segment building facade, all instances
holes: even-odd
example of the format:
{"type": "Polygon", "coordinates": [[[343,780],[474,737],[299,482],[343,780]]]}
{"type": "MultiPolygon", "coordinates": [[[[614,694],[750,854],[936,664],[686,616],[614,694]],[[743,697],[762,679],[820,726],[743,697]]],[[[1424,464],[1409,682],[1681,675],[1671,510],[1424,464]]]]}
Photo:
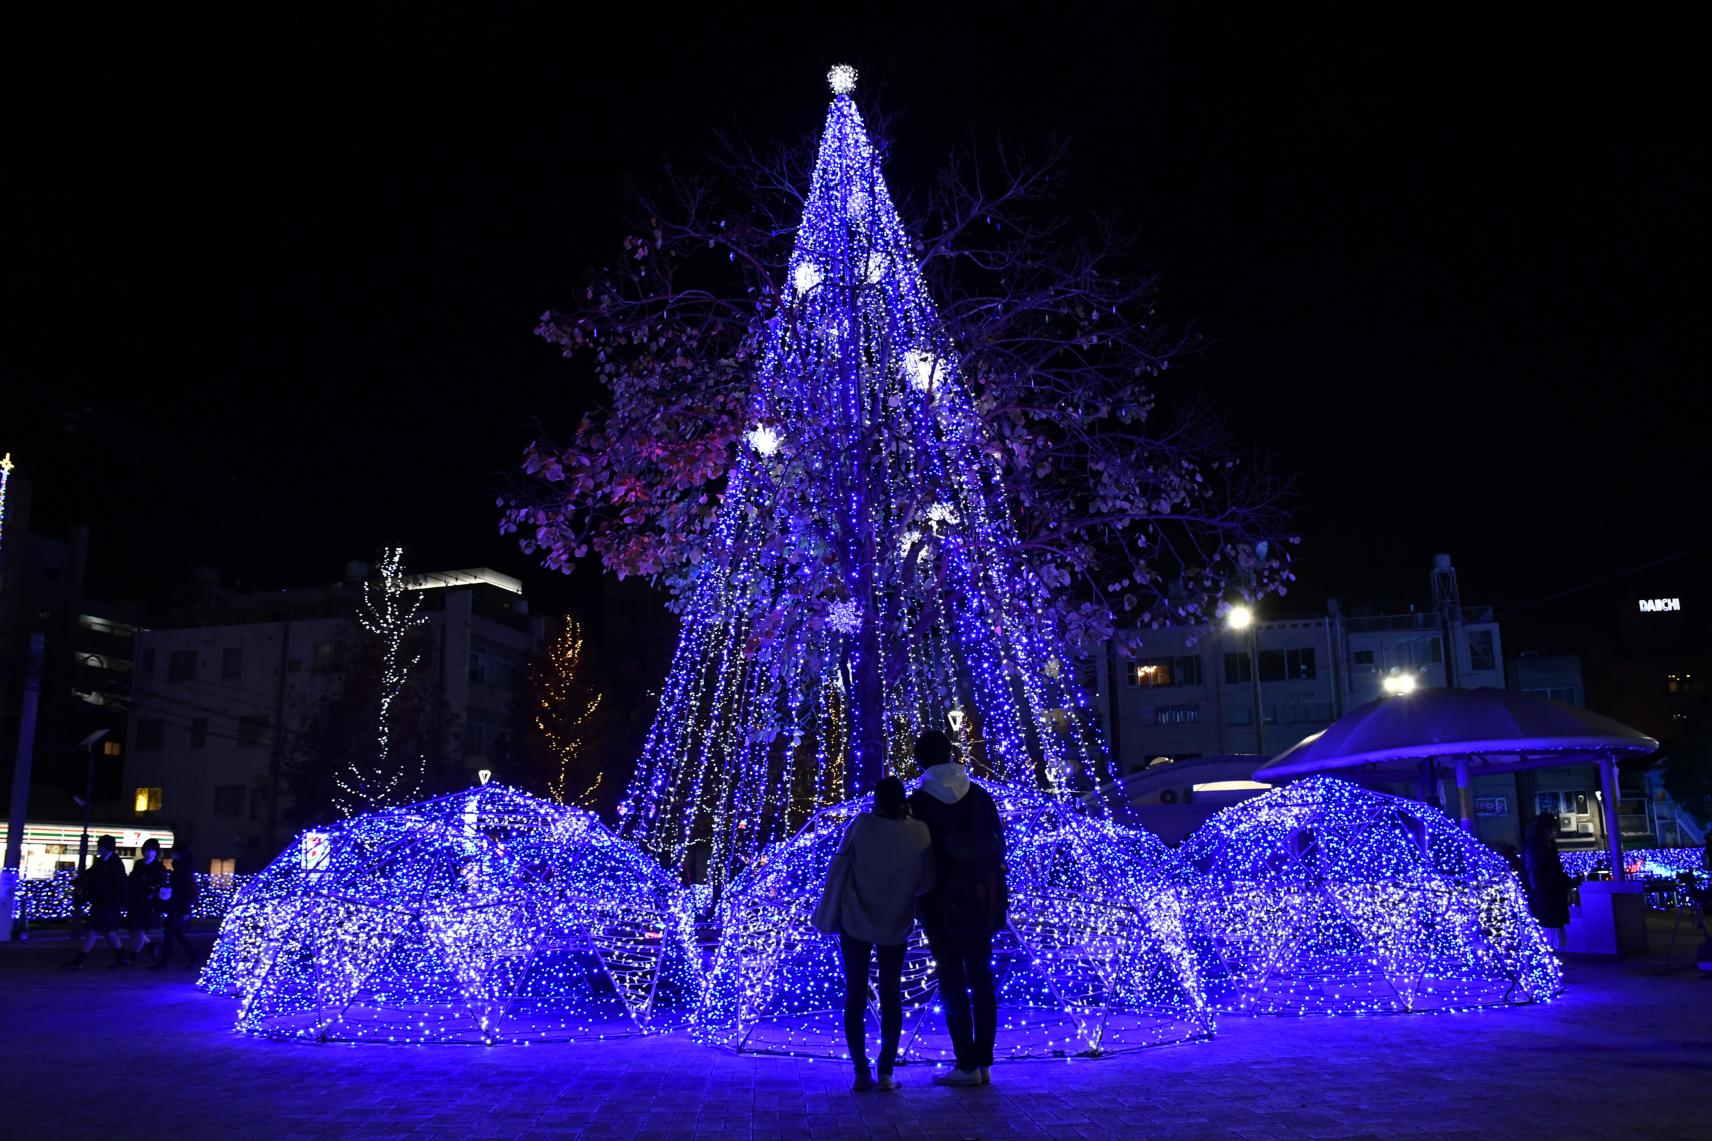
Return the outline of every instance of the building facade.
{"type": "Polygon", "coordinates": [[[1382,696],[1385,678],[1406,675],[1420,685],[1505,686],[1500,626],[1489,608],[1464,608],[1447,633],[1439,616],[1424,608],[1394,613],[1346,613],[1334,603],[1324,615],[1263,619],[1242,633],[1204,626],[1149,631],[1141,656],[1125,662],[1112,655],[1098,694],[1118,768],[1124,776],[1145,769],[1157,758],[1181,759],[1246,753],[1271,757],[1332,723],[1346,711],[1382,696]],[[1447,652],[1455,655],[1447,671],[1447,652]]]}
{"type": "MultiPolygon", "coordinates": [[[[216,874],[253,871],[270,860],[296,829],[283,778],[293,736],[304,731],[342,677],[341,665],[359,653],[364,636],[354,620],[368,568],[352,563],[342,583],[297,590],[243,593],[223,592],[211,580],[188,608],[137,636],[127,772],[133,820],[171,828],[196,854],[198,869],[216,874]]],[[[421,592],[427,637],[416,677],[429,680],[458,737],[453,747],[471,784],[503,748],[516,720],[514,702],[522,688],[525,659],[543,637],[544,623],[531,616],[518,581],[488,569],[414,576],[407,585],[421,592]]]]}

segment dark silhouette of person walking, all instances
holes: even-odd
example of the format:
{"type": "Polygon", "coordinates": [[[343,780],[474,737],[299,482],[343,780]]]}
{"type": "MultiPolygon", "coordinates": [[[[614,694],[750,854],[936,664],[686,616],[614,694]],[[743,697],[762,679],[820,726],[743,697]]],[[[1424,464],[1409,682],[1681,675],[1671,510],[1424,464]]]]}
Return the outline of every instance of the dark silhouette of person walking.
{"type": "MultiPolygon", "coordinates": [[[[130,956],[133,961],[139,956],[144,946],[151,945],[151,934],[159,939],[162,923],[160,894],[166,883],[166,873],[160,858],[160,845],[158,839],[150,838],[144,842],[139,858],[134,862],[129,877],[130,897],[125,926],[134,934],[135,941],[130,956]]],[[[151,954],[158,955],[160,948],[156,944],[151,954]]]]}
{"type": "Polygon", "coordinates": [[[1526,875],[1524,883],[1530,911],[1537,922],[1550,931],[1554,948],[1563,949],[1564,931],[1569,921],[1569,881],[1556,845],[1558,822],[1556,814],[1548,812],[1537,816],[1530,824],[1525,837],[1522,855],[1526,875]]]}
{"type": "Polygon", "coordinates": [[[198,886],[193,869],[193,859],[189,851],[181,847],[175,847],[170,854],[171,869],[165,886],[161,892],[165,907],[165,924],[159,957],[150,969],[160,969],[166,967],[175,943],[183,949],[187,968],[195,968],[197,956],[185,933],[186,923],[194,908],[198,892],[198,886]]]}
{"type": "Polygon", "coordinates": [[[89,920],[84,942],[74,958],[64,965],[66,969],[75,970],[81,967],[99,938],[104,938],[112,947],[115,959],[108,969],[122,967],[128,962],[119,933],[121,919],[129,897],[129,884],[123,862],[116,857],[116,839],[109,834],[98,837],[96,859],[77,876],[76,891],[90,906],[89,920]]]}
{"type": "Polygon", "coordinates": [[[956,1068],[935,1078],[936,1084],[955,1086],[988,1085],[998,1022],[991,960],[993,935],[1004,928],[1009,902],[1003,826],[991,794],[970,779],[963,765],[954,759],[950,740],[940,731],[928,731],[916,739],[915,759],[925,775],[909,803],[914,816],[928,826],[936,864],[935,886],[921,898],[921,919],[936,965],[939,998],[953,1043],[956,1068]]]}
{"type": "Polygon", "coordinates": [[[866,1053],[865,1027],[870,960],[877,952],[881,1033],[877,1087],[883,1092],[898,1088],[893,1076],[902,1023],[901,974],[907,940],[914,924],[917,897],[933,885],[934,866],[931,839],[926,826],[910,817],[904,785],[898,777],[885,777],[876,786],[872,811],[859,816],[847,826],[812,921],[820,931],[838,934],[845,979],[844,1031],[855,1073],[854,1090],[868,1090],[877,1086],[866,1053]]]}

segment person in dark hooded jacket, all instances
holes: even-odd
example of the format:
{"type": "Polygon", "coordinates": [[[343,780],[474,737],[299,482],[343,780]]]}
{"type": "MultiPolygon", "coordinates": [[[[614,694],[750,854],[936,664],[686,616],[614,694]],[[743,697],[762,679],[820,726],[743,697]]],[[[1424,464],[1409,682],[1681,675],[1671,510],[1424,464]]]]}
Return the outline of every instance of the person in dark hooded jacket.
{"type": "Polygon", "coordinates": [[[1562,948],[1564,940],[1564,929],[1569,921],[1569,891],[1571,886],[1556,846],[1558,823],[1555,813],[1547,812],[1536,817],[1526,833],[1522,855],[1525,872],[1524,888],[1532,915],[1541,926],[1551,932],[1555,946],[1562,948]]]}
{"type": "Polygon", "coordinates": [[[964,767],[953,758],[950,740],[940,731],[924,732],[915,743],[915,757],[925,776],[909,802],[912,816],[926,824],[932,840],[936,871],[934,887],[920,898],[921,922],[936,964],[939,999],[953,1043],[957,1067],[933,1080],[940,1085],[969,1086],[989,1084],[997,1024],[997,1007],[991,963],[993,935],[1004,928],[1009,903],[1003,825],[991,794],[970,780],[964,767]]]}
{"type": "Polygon", "coordinates": [[[129,899],[129,886],[123,862],[116,856],[116,839],[109,834],[98,838],[96,859],[77,876],[76,887],[77,894],[89,905],[90,911],[85,941],[75,957],[64,965],[65,969],[75,970],[81,967],[99,938],[104,938],[114,950],[115,960],[108,969],[124,966],[128,961],[119,933],[123,913],[129,899]]]}
{"type": "Polygon", "coordinates": [[[163,892],[165,908],[165,923],[160,956],[151,969],[165,968],[175,944],[183,948],[186,959],[185,967],[195,969],[197,956],[185,933],[185,927],[197,898],[198,886],[193,869],[193,859],[189,851],[181,847],[175,847],[170,854],[171,869],[163,892]]]}
{"type": "MultiPolygon", "coordinates": [[[[160,857],[160,845],[158,840],[151,838],[144,842],[139,858],[133,863],[129,879],[130,895],[125,926],[135,937],[130,957],[135,961],[144,947],[151,944],[151,932],[155,939],[159,939],[162,925],[162,907],[161,892],[166,883],[166,872],[160,857]]],[[[158,943],[151,952],[158,956],[158,943]]]]}

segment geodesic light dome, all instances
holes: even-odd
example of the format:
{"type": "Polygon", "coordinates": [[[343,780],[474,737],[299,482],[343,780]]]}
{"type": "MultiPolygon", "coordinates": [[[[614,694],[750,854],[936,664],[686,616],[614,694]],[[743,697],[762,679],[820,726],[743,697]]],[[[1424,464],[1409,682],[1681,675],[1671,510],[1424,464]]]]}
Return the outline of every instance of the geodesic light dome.
{"type": "MultiPolygon", "coordinates": [[[[1151,834],[1086,817],[1038,793],[987,784],[998,805],[1006,833],[1011,901],[1007,927],[994,938],[994,973],[999,1005],[998,1055],[1012,1057],[1090,1055],[1206,1036],[1213,1030],[1210,1009],[1202,997],[1194,954],[1187,946],[1178,890],[1166,848],[1151,834]]],[[[872,803],[870,797],[821,809],[794,838],[772,847],[732,885],[721,908],[723,934],[694,1023],[698,1038],[741,1051],[845,1057],[842,1024],[843,982],[836,936],[822,935],[809,921],[845,827],[872,803]]],[[[952,1056],[950,1038],[936,1004],[932,965],[925,937],[918,924],[909,938],[903,972],[904,1021],[900,1059],[943,1062],[952,1056]]],[[[877,1037],[879,1012],[871,989],[869,1032],[877,1037]]]]}
{"type": "Polygon", "coordinates": [[[674,883],[657,863],[604,828],[595,816],[500,786],[489,786],[358,817],[303,834],[248,887],[228,912],[202,980],[207,988],[240,996],[239,1029],[262,1035],[337,1040],[513,1042],[621,1036],[648,1029],[664,967],[682,950],[669,916],[674,883]]]}
{"type": "Polygon", "coordinates": [[[1207,977],[1220,1006],[1250,1013],[1343,1013],[1442,1009],[1549,1000],[1561,987],[1561,970],[1528,908],[1518,880],[1504,859],[1431,806],[1316,776],[1273,790],[1217,814],[1187,839],[1176,853],[1186,873],[1194,877],[1193,916],[1210,949],[1207,977]]]}

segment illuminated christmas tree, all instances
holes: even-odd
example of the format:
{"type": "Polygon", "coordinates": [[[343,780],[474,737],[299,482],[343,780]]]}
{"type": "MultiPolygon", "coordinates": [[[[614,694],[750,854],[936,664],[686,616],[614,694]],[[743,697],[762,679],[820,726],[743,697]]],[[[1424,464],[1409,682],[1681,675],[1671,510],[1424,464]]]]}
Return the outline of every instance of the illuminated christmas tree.
{"type": "Polygon", "coordinates": [[[1044,585],[1021,555],[994,453],[881,174],[880,162],[851,97],[856,73],[842,66],[829,75],[834,93],[787,275],[754,380],[747,445],[729,477],[712,546],[683,608],[683,633],[657,717],[621,810],[622,828],[673,864],[705,841],[711,882],[718,883],[800,825],[815,808],[851,798],[888,771],[913,772],[907,755],[915,734],[926,728],[950,729],[975,771],[1020,787],[1062,792],[1108,775],[1089,711],[1065,658],[1044,585]]]}

